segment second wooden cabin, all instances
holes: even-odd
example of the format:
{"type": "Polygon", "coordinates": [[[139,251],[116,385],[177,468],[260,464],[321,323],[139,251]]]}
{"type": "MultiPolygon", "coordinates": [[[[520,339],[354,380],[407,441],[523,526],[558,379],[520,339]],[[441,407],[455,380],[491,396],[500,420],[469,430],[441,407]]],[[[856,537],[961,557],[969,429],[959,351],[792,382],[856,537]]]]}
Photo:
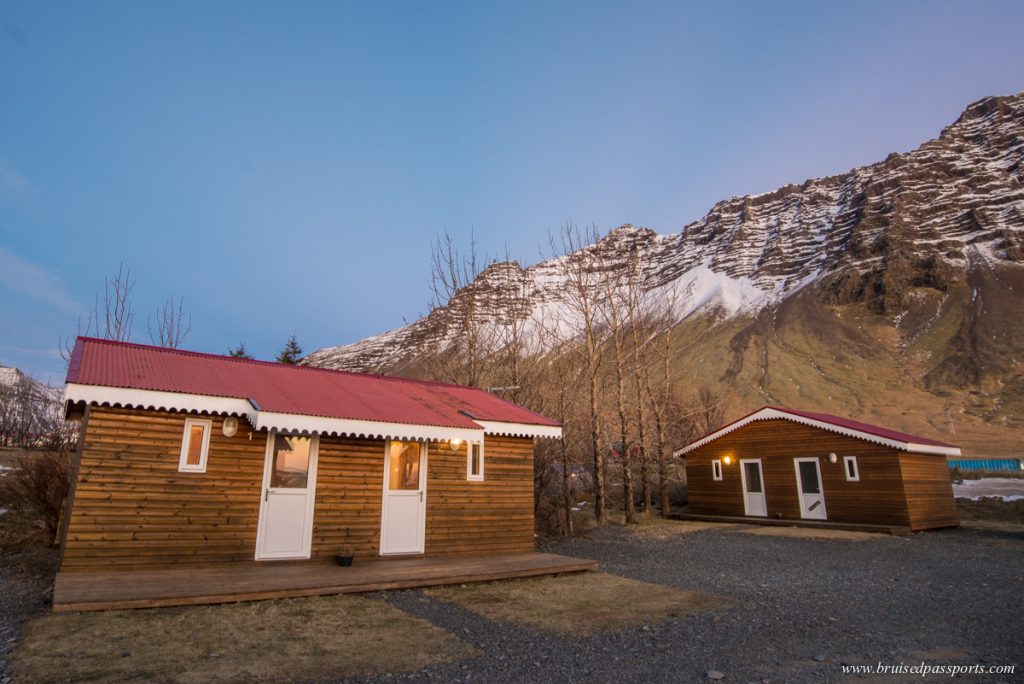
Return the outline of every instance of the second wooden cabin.
{"type": "Polygon", "coordinates": [[[953,445],[831,415],[767,406],[697,440],[675,453],[685,458],[690,515],[765,518],[801,521],[820,521],[900,527],[919,530],[959,525],[946,458],[960,456],[960,449],[953,445]]]}

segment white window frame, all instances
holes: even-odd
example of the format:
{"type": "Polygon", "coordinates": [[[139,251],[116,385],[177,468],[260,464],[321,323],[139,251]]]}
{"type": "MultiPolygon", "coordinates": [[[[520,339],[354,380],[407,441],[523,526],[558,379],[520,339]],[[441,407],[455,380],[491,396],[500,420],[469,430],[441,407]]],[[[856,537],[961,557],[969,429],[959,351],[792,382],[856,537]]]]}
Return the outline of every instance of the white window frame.
{"type": "Polygon", "coordinates": [[[843,461],[844,473],[846,481],[859,482],[860,478],[859,464],[856,456],[844,456],[843,461]],[[851,477],[849,463],[853,463],[854,474],[851,477]]]}
{"type": "Polygon", "coordinates": [[[722,481],[723,479],[722,461],[717,459],[712,460],[712,465],[713,481],[722,481]]]}
{"type": "Polygon", "coordinates": [[[482,440],[481,442],[467,442],[466,472],[468,481],[484,481],[484,444],[482,440]],[[474,445],[479,447],[479,473],[474,475],[472,471],[472,453],[474,445]]]}
{"type": "Polygon", "coordinates": [[[209,419],[191,418],[185,420],[178,471],[183,472],[205,473],[207,466],[207,462],[210,440],[212,432],[213,421],[209,419]],[[199,463],[195,465],[188,464],[187,460],[190,443],[192,426],[200,425],[204,427],[204,433],[203,442],[201,446],[199,463]]]}

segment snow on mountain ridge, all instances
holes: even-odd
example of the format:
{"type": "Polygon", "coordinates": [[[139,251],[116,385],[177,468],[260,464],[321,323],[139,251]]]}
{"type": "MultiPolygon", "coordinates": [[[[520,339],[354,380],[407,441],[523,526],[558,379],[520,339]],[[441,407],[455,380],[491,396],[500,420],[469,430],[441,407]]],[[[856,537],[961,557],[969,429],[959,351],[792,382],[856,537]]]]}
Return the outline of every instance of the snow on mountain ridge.
{"type": "MultiPolygon", "coordinates": [[[[963,278],[972,265],[967,254],[973,251],[1005,264],[1024,262],[1024,185],[1021,168],[1024,155],[1024,93],[1013,96],[986,98],[968,106],[955,123],[912,152],[889,155],[884,161],[841,174],[781,187],[775,191],[720,201],[701,219],[687,225],[677,234],[664,235],[628,224],[615,229],[596,242],[576,252],[524,268],[514,263],[492,264],[468,287],[479,300],[477,313],[484,325],[496,329],[513,324],[508,310],[511,294],[525,292],[527,333],[560,317],[571,328],[564,264],[566,259],[581,259],[593,268],[621,268],[634,258],[652,295],[674,292],[679,319],[700,315],[729,316],[757,312],[812,284],[826,288],[836,303],[863,301],[881,313],[896,315],[905,291],[922,284],[938,287],[963,278]]],[[[310,354],[307,364],[358,370],[386,370],[402,358],[446,348],[459,333],[443,306],[410,325],[345,346],[326,348],[310,354]]]]}

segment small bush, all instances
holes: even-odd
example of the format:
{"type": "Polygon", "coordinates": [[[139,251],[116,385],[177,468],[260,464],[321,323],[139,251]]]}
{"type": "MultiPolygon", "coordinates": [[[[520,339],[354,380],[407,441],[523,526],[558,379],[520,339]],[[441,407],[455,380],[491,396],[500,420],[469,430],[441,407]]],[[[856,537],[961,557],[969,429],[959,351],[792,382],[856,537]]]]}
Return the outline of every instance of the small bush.
{"type": "Polygon", "coordinates": [[[46,529],[51,535],[56,535],[66,498],[70,489],[72,468],[70,454],[66,451],[26,452],[14,462],[13,468],[0,477],[0,495],[10,506],[38,515],[46,529]]]}

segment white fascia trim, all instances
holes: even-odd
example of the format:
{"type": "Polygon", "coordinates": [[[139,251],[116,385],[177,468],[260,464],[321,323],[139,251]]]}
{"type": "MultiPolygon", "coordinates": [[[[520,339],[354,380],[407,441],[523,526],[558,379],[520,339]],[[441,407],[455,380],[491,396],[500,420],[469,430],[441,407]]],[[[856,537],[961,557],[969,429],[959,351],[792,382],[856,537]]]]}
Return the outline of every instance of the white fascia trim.
{"type": "Polygon", "coordinates": [[[491,421],[475,421],[480,425],[480,429],[421,425],[352,419],[343,419],[260,411],[246,399],[231,398],[161,391],[68,383],[64,395],[65,402],[85,402],[90,404],[159,410],[195,412],[214,415],[234,415],[246,418],[253,428],[315,434],[333,434],[382,439],[444,441],[459,439],[469,442],[483,442],[485,433],[499,435],[562,438],[562,427],[491,421]]]}
{"type": "Polygon", "coordinates": [[[456,439],[479,442],[484,438],[484,430],[452,427],[431,426],[351,419],[343,419],[260,411],[255,416],[254,427],[258,430],[262,429],[315,434],[332,434],[375,439],[445,441],[456,439]]]}
{"type": "Polygon", "coordinates": [[[483,429],[484,433],[496,435],[551,438],[562,438],[562,427],[494,421],[489,421],[474,419],[483,429]]]}
{"type": "Polygon", "coordinates": [[[161,410],[186,411],[220,415],[232,415],[250,418],[255,409],[248,400],[160,391],[67,383],[63,397],[65,402],[85,402],[90,404],[161,410]]]}
{"type": "Polygon", "coordinates": [[[949,456],[959,456],[961,452],[960,448],[916,444],[889,439],[861,431],[852,429],[770,408],[765,408],[715,432],[674,452],[675,458],[684,455],[750,423],[761,420],[783,419],[860,439],[907,452],[949,456]]]}

